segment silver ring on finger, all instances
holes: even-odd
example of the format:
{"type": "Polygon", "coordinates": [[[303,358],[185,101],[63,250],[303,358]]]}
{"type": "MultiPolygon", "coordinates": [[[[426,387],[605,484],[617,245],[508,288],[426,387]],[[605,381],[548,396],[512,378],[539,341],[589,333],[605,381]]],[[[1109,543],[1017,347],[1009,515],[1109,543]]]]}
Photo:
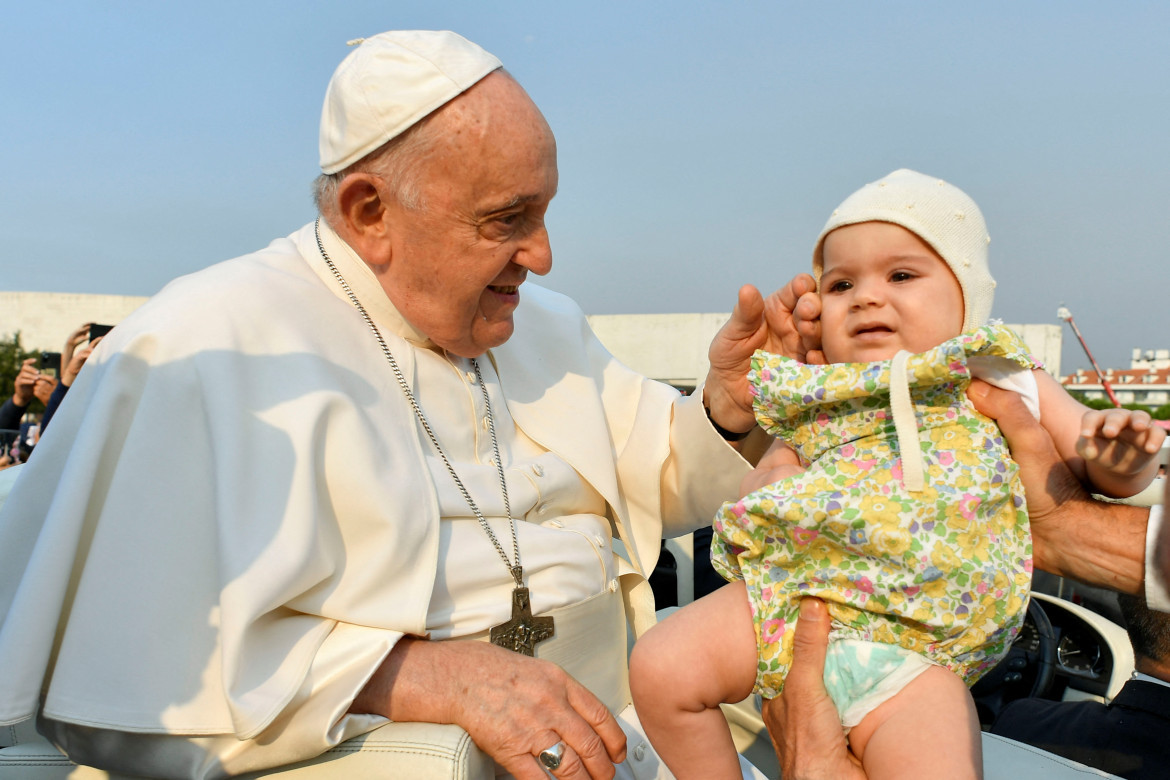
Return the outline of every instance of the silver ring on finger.
{"type": "Polygon", "coordinates": [[[565,753],[566,746],[563,741],[559,741],[539,753],[537,757],[541,764],[550,771],[554,771],[560,767],[565,753]]]}

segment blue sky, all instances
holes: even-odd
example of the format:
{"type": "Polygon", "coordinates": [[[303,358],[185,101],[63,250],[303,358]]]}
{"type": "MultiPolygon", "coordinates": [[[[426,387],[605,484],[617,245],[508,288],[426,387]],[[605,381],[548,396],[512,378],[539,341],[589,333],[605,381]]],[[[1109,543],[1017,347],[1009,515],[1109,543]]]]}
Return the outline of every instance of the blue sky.
{"type": "MultiPolygon", "coordinates": [[[[313,2],[77,2],[56,3],[9,3],[0,35],[2,289],[149,295],[177,276],[262,246],[313,219],[308,183],[316,175],[317,125],[324,88],[349,39],[394,28],[454,29],[498,55],[543,109],[558,138],[562,182],[549,216],[556,264],[544,283],[574,296],[588,313],[727,311],[743,282],[771,290],[808,266],[812,241],[832,208],[859,185],[904,166],[956,182],[980,203],[990,226],[992,271],[999,283],[994,314],[1010,322],[1055,322],[1058,304],[1067,303],[1101,364],[1125,367],[1132,348],[1170,348],[1170,45],[1170,4],[1151,2],[752,2],[313,2]]],[[[1066,327],[1064,370],[1088,365],[1066,327]]]]}

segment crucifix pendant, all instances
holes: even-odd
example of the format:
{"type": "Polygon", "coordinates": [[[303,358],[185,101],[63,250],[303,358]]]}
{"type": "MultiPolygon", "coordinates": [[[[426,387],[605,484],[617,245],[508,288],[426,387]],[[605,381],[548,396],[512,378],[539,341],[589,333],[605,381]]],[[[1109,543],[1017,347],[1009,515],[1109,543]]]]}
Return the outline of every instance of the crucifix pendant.
{"type": "Polygon", "coordinates": [[[490,640],[492,644],[532,657],[537,643],[550,638],[554,635],[554,619],[550,617],[534,617],[531,611],[529,589],[523,586],[517,586],[512,593],[512,618],[506,622],[490,629],[490,640]]]}

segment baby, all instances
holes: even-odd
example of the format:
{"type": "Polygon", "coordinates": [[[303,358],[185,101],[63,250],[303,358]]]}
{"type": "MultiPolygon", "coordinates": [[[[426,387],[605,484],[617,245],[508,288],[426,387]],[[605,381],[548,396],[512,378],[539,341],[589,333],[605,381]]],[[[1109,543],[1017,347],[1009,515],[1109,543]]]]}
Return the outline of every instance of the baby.
{"type": "Polygon", "coordinates": [[[1074,472],[1110,496],[1132,496],[1154,479],[1164,433],[1142,412],[1086,410],[1035,363],[1020,338],[1001,325],[987,325],[995,284],[987,269],[987,233],[982,214],[971,199],[951,184],[901,169],[857,191],[833,211],[813,251],[813,269],[818,282],[824,367],[758,351],[750,374],[758,422],[778,439],[740,488],[745,497],[725,505],[715,520],[714,564],[731,583],[678,611],[638,641],[631,660],[631,689],[640,718],[660,755],[678,778],[740,777],[735,748],[718,705],[757,693],[769,698],[779,694],[792,657],[793,632],[803,595],[826,600],[834,625],[824,678],[854,751],[870,778],[982,776],[980,728],[967,687],[1004,657],[1023,619],[1031,577],[1031,545],[1022,487],[997,426],[974,410],[964,393],[973,376],[1022,393],[1074,472]]]}

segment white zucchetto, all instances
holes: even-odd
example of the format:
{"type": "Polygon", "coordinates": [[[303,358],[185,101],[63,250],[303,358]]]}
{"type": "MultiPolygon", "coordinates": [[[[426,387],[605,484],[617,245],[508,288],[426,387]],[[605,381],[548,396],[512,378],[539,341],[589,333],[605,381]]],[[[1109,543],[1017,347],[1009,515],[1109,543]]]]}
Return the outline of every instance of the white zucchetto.
{"type": "Polygon", "coordinates": [[[338,66],[327,88],[321,119],[319,144],[320,166],[324,173],[331,174],[344,169],[392,139],[502,66],[498,59],[477,45],[451,31],[389,31],[364,39],[338,66]]]}

